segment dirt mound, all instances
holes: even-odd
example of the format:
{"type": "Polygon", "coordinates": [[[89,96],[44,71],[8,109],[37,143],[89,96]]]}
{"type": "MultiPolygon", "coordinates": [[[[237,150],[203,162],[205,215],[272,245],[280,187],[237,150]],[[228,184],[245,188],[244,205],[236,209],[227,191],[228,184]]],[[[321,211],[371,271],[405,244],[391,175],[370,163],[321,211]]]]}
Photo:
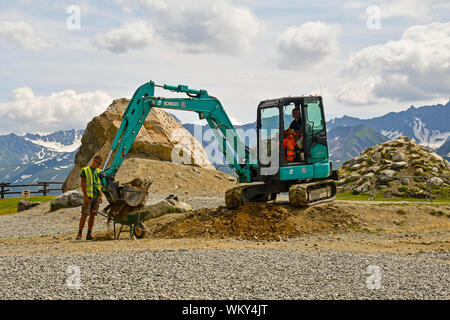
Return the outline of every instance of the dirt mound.
{"type": "Polygon", "coordinates": [[[150,237],[165,238],[230,238],[244,240],[278,240],[299,237],[303,235],[342,233],[358,224],[357,219],[332,204],[325,204],[305,209],[293,208],[288,205],[259,203],[250,203],[239,208],[230,210],[225,207],[220,207],[216,209],[203,209],[195,211],[189,214],[181,215],[177,219],[163,224],[161,223],[150,227],[150,237]]]}

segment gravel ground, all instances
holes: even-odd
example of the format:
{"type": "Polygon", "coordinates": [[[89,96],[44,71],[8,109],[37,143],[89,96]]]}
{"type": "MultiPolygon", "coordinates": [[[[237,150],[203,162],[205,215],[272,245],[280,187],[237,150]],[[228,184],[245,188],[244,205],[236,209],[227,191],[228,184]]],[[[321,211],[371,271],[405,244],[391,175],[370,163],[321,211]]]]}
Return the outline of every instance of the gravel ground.
{"type": "MultiPolygon", "coordinates": [[[[20,213],[0,216],[0,238],[26,237],[38,235],[56,234],[74,232],[78,231],[78,225],[81,212],[81,207],[64,209],[58,210],[54,212],[49,212],[50,208],[50,202],[20,213]]],[[[195,209],[206,207],[213,208],[225,204],[223,197],[196,197],[180,196],[180,201],[184,201],[188,203],[195,209]]],[[[106,219],[100,216],[97,217],[94,230],[102,230],[107,228],[106,219]]],[[[152,195],[150,199],[156,201],[164,199],[167,195],[152,195]]],[[[106,201],[99,207],[103,209],[106,205],[106,201]]],[[[87,222],[85,227],[87,229],[87,222]]]]}
{"type": "Polygon", "coordinates": [[[355,254],[344,252],[338,254],[324,251],[301,253],[289,250],[210,250],[145,250],[112,254],[47,256],[39,255],[0,257],[0,299],[449,299],[449,265],[450,257],[448,253],[420,254],[411,256],[386,254],[355,254]],[[68,288],[66,282],[68,277],[67,268],[74,265],[79,266],[81,274],[81,289],[68,288]],[[366,281],[372,275],[367,272],[368,266],[377,266],[381,272],[381,289],[368,289],[366,281]]]}

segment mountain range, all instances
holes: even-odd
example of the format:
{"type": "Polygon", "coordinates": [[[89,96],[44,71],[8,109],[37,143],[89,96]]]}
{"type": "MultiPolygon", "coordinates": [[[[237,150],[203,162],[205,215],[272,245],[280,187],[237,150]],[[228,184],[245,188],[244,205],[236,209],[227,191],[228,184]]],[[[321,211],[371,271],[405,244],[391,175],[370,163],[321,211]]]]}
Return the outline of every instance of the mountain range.
{"type": "MultiPolygon", "coordinates": [[[[332,119],[327,122],[327,132],[331,159],[336,167],[362,152],[366,148],[400,136],[408,136],[415,139],[418,143],[428,148],[449,159],[450,159],[450,101],[444,105],[440,104],[416,108],[412,106],[407,110],[399,112],[391,112],[383,116],[370,119],[362,119],[346,116],[339,118],[332,119]]],[[[251,128],[256,129],[256,122],[235,126],[236,130],[241,129],[245,131],[251,128]]],[[[190,124],[184,124],[184,126],[192,135],[196,125],[190,124]]],[[[207,124],[201,127],[203,133],[210,127],[207,124]]],[[[250,139],[250,145],[254,144],[256,139],[250,139]]]]}
{"type": "Polygon", "coordinates": [[[0,182],[8,182],[14,184],[34,184],[39,181],[50,181],[63,182],[73,166],[75,154],[81,144],[81,140],[84,130],[68,130],[66,131],[59,131],[49,134],[28,134],[21,136],[14,134],[0,136],[0,182]]]}
{"type": "MultiPolygon", "coordinates": [[[[450,160],[450,100],[445,106],[441,104],[416,108],[412,106],[407,110],[399,112],[391,112],[383,116],[370,119],[362,119],[346,116],[333,119],[327,122],[328,138],[331,159],[336,167],[360,153],[366,148],[403,135],[413,138],[420,144],[432,150],[450,160]]],[[[49,134],[27,134],[21,136],[14,134],[0,136],[0,182],[8,182],[18,184],[27,184],[39,181],[64,181],[66,177],[73,167],[75,154],[81,144],[81,140],[84,130],[73,130],[59,131],[49,134]]],[[[195,130],[203,134],[210,127],[207,125],[182,124],[195,138],[195,130]]],[[[240,136],[249,129],[256,129],[256,122],[234,126],[240,136]]],[[[245,143],[250,146],[256,144],[256,137],[247,137],[245,143]]],[[[207,141],[202,141],[204,146],[208,145],[207,141]]]]}

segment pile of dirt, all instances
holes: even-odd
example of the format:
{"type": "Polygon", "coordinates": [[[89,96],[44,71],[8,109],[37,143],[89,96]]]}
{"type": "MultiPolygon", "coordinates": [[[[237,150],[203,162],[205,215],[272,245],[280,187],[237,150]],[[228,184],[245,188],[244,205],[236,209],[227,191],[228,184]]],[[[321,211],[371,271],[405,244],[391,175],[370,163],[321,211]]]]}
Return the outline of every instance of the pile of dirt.
{"type": "Polygon", "coordinates": [[[208,196],[224,196],[225,191],[238,185],[236,178],[214,169],[209,169],[177,164],[167,161],[158,161],[130,155],[119,169],[115,179],[122,184],[126,183],[135,177],[139,177],[143,179],[149,179],[153,181],[152,185],[149,192],[164,195],[175,194],[179,195],[208,196]]]}
{"type": "MultiPolygon", "coordinates": [[[[209,161],[206,153],[200,142],[199,142],[180,124],[168,113],[163,110],[157,108],[153,108],[146,119],[135,140],[130,150],[130,154],[133,154],[150,159],[168,161],[172,161],[172,152],[174,148],[178,152],[179,156],[186,160],[190,158],[189,164],[199,167],[210,169],[215,169],[209,161]]],[[[95,155],[100,155],[105,161],[109,152],[113,140],[122,122],[122,116],[129,102],[129,99],[119,99],[113,101],[111,105],[100,115],[92,119],[88,124],[83,135],[80,148],[76,155],[74,168],[68,176],[63,186],[64,191],[70,190],[76,188],[80,183],[79,174],[82,167],[89,165],[95,155]]],[[[129,177],[128,180],[130,180],[137,177],[129,177]]]]}
{"type": "Polygon", "coordinates": [[[351,191],[355,193],[368,192],[375,187],[378,192],[395,196],[423,198],[427,195],[427,188],[431,188],[432,195],[446,198],[450,197],[450,177],[450,163],[435,153],[416,143],[414,139],[406,137],[399,137],[398,139],[388,141],[365,150],[358,156],[344,163],[338,171],[341,179],[338,183],[339,191],[351,191]]]}
{"type": "Polygon", "coordinates": [[[294,208],[286,204],[250,203],[233,210],[222,207],[215,209],[200,209],[188,214],[180,215],[177,219],[164,223],[160,223],[149,226],[149,237],[164,238],[212,238],[221,239],[230,238],[242,240],[279,240],[300,237],[304,235],[325,234],[342,233],[359,224],[357,219],[340,208],[332,204],[324,204],[308,208],[294,208]]]}

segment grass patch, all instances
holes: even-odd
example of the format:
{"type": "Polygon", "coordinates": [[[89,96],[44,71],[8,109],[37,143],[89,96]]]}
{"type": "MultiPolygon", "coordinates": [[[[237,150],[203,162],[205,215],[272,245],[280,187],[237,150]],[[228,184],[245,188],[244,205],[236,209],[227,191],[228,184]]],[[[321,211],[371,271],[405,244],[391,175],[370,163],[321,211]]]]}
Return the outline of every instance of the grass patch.
{"type": "Polygon", "coordinates": [[[440,217],[443,216],[447,216],[445,217],[450,218],[450,214],[448,214],[444,212],[441,210],[432,210],[432,211],[428,213],[431,215],[440,217]]]}
{"type": "Polygon", "coordinates": [[[405,215],[406,213],[406,211],[402,209],[398,209],[396,213],[400,215],[405,215]]]}
{"type": "MultiPolygon", "coordinates": [[[[0,215],[5,215],[15,213],[17,212],[17,206],[20,201],[24,199],[25,198],[20,197],[18,198],[12,198],[0,199],[0,215]]],[[[34,196],[32,197],[27,197],[27,201],[36,202],[38,201],[43,202],[47,202],[57,197],[58,196],[34,196]]]]}

